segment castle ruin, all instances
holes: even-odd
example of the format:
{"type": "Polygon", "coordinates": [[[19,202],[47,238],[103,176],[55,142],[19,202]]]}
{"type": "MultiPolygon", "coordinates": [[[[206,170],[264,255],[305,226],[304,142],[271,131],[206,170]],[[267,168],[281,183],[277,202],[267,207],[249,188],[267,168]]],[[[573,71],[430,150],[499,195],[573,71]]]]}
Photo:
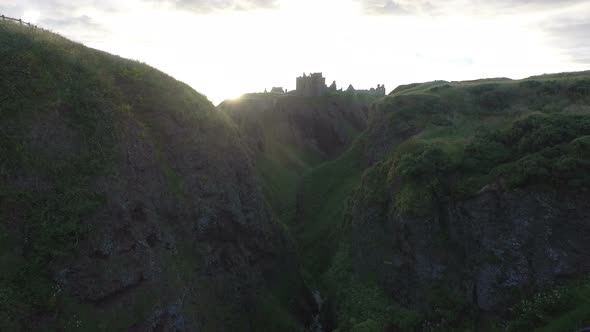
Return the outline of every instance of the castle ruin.
{"type": "Polygon", "coordinates": [[[359,94],[362,94],[376,96],[381,97],[386,95],[386,92],[384,84],[383,85],[377,84],[377,88],[373,88],[366,90],[357,90],[353,88],[351,84],[347,91],[359,94]]]}
{"type": "Polygon", "coordinates": [[[296,95],[299,96],[313,97],[314,96],[322,96],[326,94],[327,88],[325,81],[325,79],[322,75],[322,73],[313,73],[308,76],[304,72],[303,76],[296,78],[296,95]]]}
{"type": "Polygon", "coordinates": [[[286,93],[285,89],[282,88],[284,87],[273,87],[270,92],[271,93],[278,94],[282,94],[286,93]]]}
{"type": "MultiPolygon", "coordinates": [[[[319,73],[312,73],[309,75],[304,74],[301,76],[296,78],[296,89],[288,92],[284,89],[280,87],[273,87],[270,93],[277,94],[282,94],[295,96],[314,97],[323,96],[330,93],[335,93],[342,92],[342,89],[338,90],[335,81],[328,87],[326,84],[326,80],[321,72],[319,73]]],[[[351,84],[346,91],[347,93],[356,94],[369,95],[378,97],[382,97],[386,95],[385,85],[378,84],[377,88],[373,88],[366,90],[356,90],[351,84]]],[[[264,93],[268,93],[266,89],[264,93]]]]}

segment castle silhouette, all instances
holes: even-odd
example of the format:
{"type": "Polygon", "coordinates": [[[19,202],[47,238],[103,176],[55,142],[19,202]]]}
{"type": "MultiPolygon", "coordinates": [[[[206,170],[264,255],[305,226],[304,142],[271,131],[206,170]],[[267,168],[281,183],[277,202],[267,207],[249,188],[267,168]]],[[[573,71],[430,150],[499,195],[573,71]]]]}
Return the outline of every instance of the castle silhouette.
{"type": "MultiPolygon", "coordinates": [[[[302,76],[296,78],[296,90],[288,92],[281,87],[274,87],[271,89],[271,93],[310,97],[323,96],[331,92],[343,91],[342,89],[338,90],[335,81],[328,88],[322,73],[310,73],[310,75],[303,74],[302,76]]],[[[377,88],[373,88],[366,90],[357,90],[350,84],[346,91],[350,93],[362,94],[376,96],[385,96],[386,93],[385,86],[377,84],[377,88]]]]}

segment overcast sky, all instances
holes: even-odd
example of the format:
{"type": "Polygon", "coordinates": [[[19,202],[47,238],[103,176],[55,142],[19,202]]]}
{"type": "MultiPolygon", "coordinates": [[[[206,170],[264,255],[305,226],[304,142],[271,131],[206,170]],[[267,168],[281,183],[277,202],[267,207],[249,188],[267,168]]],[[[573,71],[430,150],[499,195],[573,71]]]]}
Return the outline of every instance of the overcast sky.
{"type": "Polygon", "coordinates": [[[333,79],[345,89],[351,83],[358,88],[367,88],[384,83],[388,91],[401,84],[434,80],[460,80],[493,77],[521,78],[536,74],[590,69],[590,0],[449,0],[443,1],[405,0],[76,0],[0,0],[0,14],[25,19],[92,47],[147,63],[187,83],[216,103],[228,98],[277,86],[294,89],[295,77],[305,72],[322,71],[330,84],[333,79]]]}

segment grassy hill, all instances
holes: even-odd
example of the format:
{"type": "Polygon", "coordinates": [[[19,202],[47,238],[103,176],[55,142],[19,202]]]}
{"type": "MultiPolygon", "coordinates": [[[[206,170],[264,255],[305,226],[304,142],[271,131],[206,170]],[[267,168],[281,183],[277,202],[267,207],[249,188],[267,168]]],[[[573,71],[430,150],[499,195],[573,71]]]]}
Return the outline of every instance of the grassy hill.
{"type": "MultiPolygon", "coordinates": [[[[491,80],[449,83],[423,84],[408,90],[402,90],[381,101],[377,108],[383,117],[372,120],[386,123],[388,127],[387,134],[391,140],[404,144],[375,146],[373,151],[379,155],[397,154],[397,158],[403,158],[410,165],[410,153],[424,156],[431,149],[442,151],[441,158],[446,158],[450,167],[457,167],[462,175],[462,183],[457,183],[458,189],[466,194],[476,191],[492,181],[491,177],[502,177],[509,186],[527,185],[532,182],[553,180],[562,183],[570,181],[586,182],[584,173],[574,167],[577,162],[582,167],[583,159],[574,146],[579,146],[589,132],[587,124],[590,100],[590,72],[569,74],[544,75],[520,81],[502,80],[491,80]],[[534,166],[540,169],[526,169],[525,165],[534,166]],[[533,172],[548,172],[547,176],[533,172]],[[568,160],[569,166],[559,163],[568,160]],[[582,178],[570,180],[570,176],[582,178]],[[569,153],[573,159],[566,158],[569,153]]],[[[373,126],[368,135],[381,136],[383,127],[373,126]]]]}
{"type": "MultiPolygon", "coordinates": [[[[438,218],[441,201],[461,203],[479,195],[480,190],[529,191],[583,193],[589,191],[590,149],[587,140],[590,130],[590,72],[580,72],[537,76],[518,81],[501,78],[462,82],[439,81],[398,87],[387,97],[375,102],[369,114],[369,126],[362,139],[340,158],[315,169],[304,178],[301,188],[298,214],[302,216],[299,238],[307,268],[319,281],[325,293],[333,302],[333,316],[340,331],[420,330],[432,325],[449,330],[469,330],[477,319],[470,311],[475,309],[451,291],[443,289],[430,294],[424,306],[407,305],[398,293],[409,291],[402,286],[391,285],[387,280],[403,280],[403,276],[396,279],[385,272],[397,246],[405,247],[404,240],[390,230],[397,223],[410,222],[415,219],[417,224],[438,218]],[[449,311],[435,311],[436,305],[449,311]]],[[[560,294],[579,294],[571,304],[560,304],[556,312],[548,313],[551,304],[542,302],[542,294],[530,300],[536,307],[519,316],[504,316],[493,323],[479,321],[478,329],[495,330],[507,325],[511,329],[543,327],[561,331],[581,327],[588,300],[583,290],[586,283],[575,283],[560,290],[560,294]],[[549,315],[555,323],[533,317],[537,315],[549,315]]],[[[453,246],[439,250],[454,252],[453,246]]],[[[524,310],[516,305],[515,310],[524,310]]]]}
{"type": "Polygon", "coordinates": [[[434,81],[397,87],[390,95],[372,103],[349,96],[297,98],[261,94],[222,104],[218,112],[201,93],[148,66],[85,47],[48,32],[0,21],[0,259],[0,330],[54,330],[111,331],[115,330],[300,331],[310,324],[316,307],[305,282],[319,289],[325,299],[325,326],[344,331],[473,331],[571,331],[590,323],[588,220],[590,191],[590,72],[541,75],[518,81],[500,78],[461,82],[434,81]],[[298,264],[295,248],[299,249],[303,270],[298,264]]]}
{"type": "Polygon", "coordinates": [[[149,66],[88,48],[46,31],[31,29],[7,22],[0,23],[0,330],[64,330],[102,331],[125,330],[205,330],[216,331],[259,330],[262,325],[278,330],[300,330],[312,316],[309,293],[300,277],[294,254],[282,230],[271,217],[257,184],[253,164],[234,125],[203,96],[186,85],[149,66]]]}

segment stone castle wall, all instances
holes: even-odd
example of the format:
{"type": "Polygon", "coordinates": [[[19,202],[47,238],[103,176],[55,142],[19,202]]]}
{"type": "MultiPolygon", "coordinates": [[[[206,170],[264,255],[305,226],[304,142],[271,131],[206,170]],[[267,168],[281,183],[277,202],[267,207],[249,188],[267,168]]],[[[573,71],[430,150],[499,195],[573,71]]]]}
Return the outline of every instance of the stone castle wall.
{"type": "Polygon", "coordinates": [[[299,96],[309,96],[307,97],[316,96],[322,96],[326,94],[327,88],[325,83],[325,79],[322,75],[322,73],[315,73],[309,75],[303,74],[303,76],[297,78],[296,83],[296,94],[299,96]]]}

